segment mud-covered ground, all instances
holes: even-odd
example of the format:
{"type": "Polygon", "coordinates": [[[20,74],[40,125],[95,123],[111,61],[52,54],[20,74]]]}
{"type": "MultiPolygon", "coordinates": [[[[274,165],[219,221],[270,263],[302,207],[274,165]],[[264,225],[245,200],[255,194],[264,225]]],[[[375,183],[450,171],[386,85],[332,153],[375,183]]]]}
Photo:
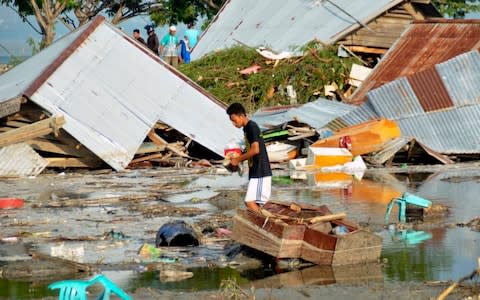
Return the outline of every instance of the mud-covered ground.
{"type": "MultiPolygon", "coordinates": [[[[374,267],[374,275],[366,277],[361,266],[347,271],[327,270],[335,276],[323,279],[316,275],[324,272],[313,268],[280,273],[252,276],[247,281],[237,282],[229,275],[220,275],[206,288],[192,280],[191,286],[176,289],[166,283],[158,288],[156,281],[169,282],[185,282],[175,276],[184,272],[187,279],[192,268],[222,270],[232,268],[241,273],[269,267],[254,257],[238,256],[229,257],[224,247],[231,244],[228,234],[235,209],[243,207],[244,186],[248,178],[214,168],[129,170],[119,173],[106,170],[83,172],[52,172],[33,178],[0,180],[1,197],[17,197],[25,200],[24,208],[0,210],[0,264],[1,268],[0,299],[48,299],[57,294],[46,289],[47,284],[61,279],[86,278],[97,272],[104,272],[136,299],[227,299],[231,298],[266,299],[433,299],[460,276],[445,276],[446,280],[397,280],[383,277],[395,257],[383,257],[374,267]],[[199,247],[161,248],[161,258],[150,259],[139,255],[139,249],[145,244],[155,245],[155,236],[161,225],[177,220],[186,220],[200,241],[199,247]],[[83,265],[69,264],[41,259],[30,260],[32,253],[63,258],[83,265]],[[143,272],[153,272],[155,286],[144,282],[143,272]],[[166,269],[177,272],[167,279],[162,277],[166,269]],[[30,289],[22,294],[18,289],[30,289]],[[86,264],[90,269],[84,270],[86,264]]],[[[413,167],[409,169],[369,170],[366,178],[377,178],[375,182],[389,186],[412,181],[409,172],[423,174],[438,171],[460,170],[461,175],[449,175],[439,181],[453,183],[467,181],[475,183],[478,175],[467,175],[478,171],[478,164],[456,166],[413,167]],[[389,175],[379,176],[387,171],[389,175]]],[[[288,171],[275,170],[272,197],[282,197],[292,192],[301,198],[302,192],[313,190],[320,200],[331,197],[331,189],[324,193],[321,187],[296,180],[288,180],[288,171]]],[[[348,212],[354,220],[376,232],[385,231],[382,212],[374,213],[374,209],[383,210],[384,204],[348,212]]],[[[408,225],[414,229],[449,228],[467,224],[471,218],[457,218],[458,214],[452,218],[436,220],[432,223],[408,225]]],[[[479,299],[478,280],[465,282],[455,289],[449,299],[479,299]]],[[[333,212],[357,204],[347,202],[331,201],[328,205],[333,212]]],[[[479,266],[472,265],[458,272],[465,276],[479,266]]],[[[474,235],[475,239],[469,247],[478,247],[478,234],[474,235]]],[[[477,255],[479,249],[472,249],[473,255],[477,255]]],[[[341,187],[343,193],[352,189],[341,187]]]]}

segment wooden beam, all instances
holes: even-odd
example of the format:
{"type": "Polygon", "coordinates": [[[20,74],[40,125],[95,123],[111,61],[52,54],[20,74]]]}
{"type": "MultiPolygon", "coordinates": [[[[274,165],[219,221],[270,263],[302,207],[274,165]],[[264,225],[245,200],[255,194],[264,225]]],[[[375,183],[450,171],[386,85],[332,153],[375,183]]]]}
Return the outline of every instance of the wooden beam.
{"type": "Polygon", "coordinates": [[[64,116],[60,115],[43,120],[35,123],[5,132],[0,134],[0,147],[27,141],[41,136],[46,135],[57,132],[62,127],[65,122],[64,116]]]}
{"type": "Polygon", "coordinates": [[[343,46],[349,49],[353,52],[362,52],[366,53],[379,54],[381,55],[387,52],[388,49],[375,48],[360,46],[343,46]]]}
{"type": "Polygon", "coordinates": [[[412,15],[415,20],[425,20],[425,16],[416,10],[412,4],[413,3],[408,2],[403,4],[403,8],[410,14],[412,15]]]}
{"type": "Polygon", "coordinates": [[[154,129],[153,129],[148,133],[148,137],[156,144],[160,146],[165,146],[167,150],[169,150],[173,152],[177,155],[181,157],[190,158],[188,155],[183,152],[179,151],[179,150],[172,146],[162,138],[155,133],[154,129]]]}
{"type": "Polygon", "coordinates": [[[66,168],[70,167],[81,168],[95,168],[101,166],[103,162],[94,157],[90,158],[75,158],[53,157],[47,157],[49,158],[45,158],[48,162],[48,167],[53,167],[66,168]]]}
{"type": "Polygon", "coordinates": [[[158,146],[157,144],[148,142],[144,142],[136,152],[136,154],[142,154],[158,152],[164,151],[166,147],[164,146],[158,146]]]}
{"type": "Polygon", "coordinates": [[[0,103],[0,118],[13,114],[19,111],[20,109],[21,104],[23,96],[20,96],[4,102],[0,103]]]}
{"type": "Polygon", "coordinates": [[[162,158],[164,155],[160,153],[155,153],[157,154],[153,154],[145,156],[144,156],[134,159],[130,162],[130,164],[135,163],[142,162],[148,160],[162,158]]]}
{"type": "Polygon", "coordinates": [[[68,145],[61,144],[61,143],[41,138],[37,138],[26,142],[28,144],[34,149],[40,151],[53,153],[57,154],[66,155],[77,157],[81,157],[83,153],[72,147],[68,145]]]}

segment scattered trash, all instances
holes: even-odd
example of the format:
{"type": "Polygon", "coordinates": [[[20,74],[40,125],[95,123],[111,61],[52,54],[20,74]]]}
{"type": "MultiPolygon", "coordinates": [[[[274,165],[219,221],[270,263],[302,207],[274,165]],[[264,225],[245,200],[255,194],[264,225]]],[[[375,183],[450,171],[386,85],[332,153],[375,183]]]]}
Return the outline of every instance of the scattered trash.
{"type": "Polygon", "coordinates": [[[255,74],[256,73],[261,69],[261,67],[257,65],[253,65],[253,66],[240,70],[239,73],[243,75],[255,74]]]}
{"type": "Polygon", "coordinates": [[[0,198],[0,209],[9,209],[22,208],[24,205],[24,200],[19,198],[0,198]]]}
{"type": "Polygon", "coordinates": [[[407,206],[412,206],[422,208],[428,208],[432,206],[432,202],[428,200],[422,198],[418,196],[413,195],[409,193],[405,192],[400,198],[393,198],[387,206],[387,209],[385,215],[385,223],[388,223],[391,212],[394,204],[398,204],[398,218],[399,222],[407,223],[407,206]]]}
{"type": "Polygon", "coordinates": [[[270,162],[282,162],[291,160],[296,158],[298,154],[298,151],[297,146],[289,144],[277,142],[265,146],[268,154],[268,157],[270,162]]]}
{"type": "Polygon", "coordinates": [[[257,49],[256,48],[257,53],[258,53],[263,57],[270,60],[278,60],[290,58],[292,57],[292,53],[285,51],[280,52],[282,53],[277,54],[262,47],[261,47],[257,49]]]}
{"type": "Polygon", "coordinates": [[[168,282],[179,281],[187,279],[193,277],[193,272],[174,270],[161,270],[160,273],[160,280],[163,282],[168,282]]]}
{"type": "Polygon", "coordinates": [[[157,233],[155,243],[156,247],[167,246],[198,246],[199,242],[197,237],[192,227],[181,220],[173,222],[167,223],[161,226],[157,233]]]}
{"type": "Polygon", "coordinates": [[[83,245],[75,247],[71,247],[67,246],[63,243],[57,246],[52,246],[50,250],[50,255],[54,257],[59,257],[70,260],[74,261],[78,261],[80,262],[83,258],[85,253],[83,245]]]}
{"type": "Polygon", "coordinates": [[[71,300],[78,299],[87,299],[87,289],[91,286],[95,285],[99,283],[103,285],[104,289],[102,293],[98,299],[110,299],[110,294],[115,294],[119,298],[123,300],[131,300],[132,298],[127,294],[119,287],[109,280],[104,274],[99,274],[89,280],[67,280],[55,282],[49,285],[49,289],[54,290],[59,289],[59,299],[71,300]]]}
{"type": "Polygon", "coordinates": [[[112,229],[112,230],[109,231],[104,233],[103,237],[106,239],[119,240],[125,240],[129,238],[129,237],[125,235],[125,234],[121,232],[117,232],[112,229]]]}
{"type": "Polygon", "coordinates": [[[160,249],[159,249],[152,245],[145,243],[139,248],[138,252],[139,256],[145,259],[150,260],[160,257],[161,252],[160,249]]]}

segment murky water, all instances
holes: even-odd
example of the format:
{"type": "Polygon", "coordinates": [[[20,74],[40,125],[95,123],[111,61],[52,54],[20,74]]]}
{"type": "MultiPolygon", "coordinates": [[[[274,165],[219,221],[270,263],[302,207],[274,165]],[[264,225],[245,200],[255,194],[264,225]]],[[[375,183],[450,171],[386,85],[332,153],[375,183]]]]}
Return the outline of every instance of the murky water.
{"type": "MultiPolygon", "coordinates": [[[[480,215],[480,205],[477,198],[480,193],[480,170],[452,170],[436,174],[426,173],[407,174],[367,173],[359,180],[344,174],[295,174],[295,180],[285,174],[275,177],[272,192],[272,199],[317,204],[325,204],[334,212],[346,212],[349,219],[369,227],[383,237],[382,266],[361,267],[356,273],[352,267],[348,269],[321,267],[285,273],[271,277],[275,272],[269,269],[242,271],[227,267],[199,267],[187,269],[195,275],[188,279],[176,282],[167,282],[160,280],[158,271],[154,272],[140,270],[104,271],[107,276],[127,291],[133,291],[140,287],[149,287],[164,290],[217,290],[223,279],[234,279],[240,284],[269,284],[273,286],[280,281],[285,287],[291,282],[298,284],[323,284],[342,282],[342,278],[350,280],[360,280],[362,276],[351,278],[354,273],[378,280],[394,281],[418,281],[457,280],[475,269],[480,252],[480,233],[469,229],[452,225],[461,222],[466,222],[480,215]],[[406,191],[430,200],[435,204],[448,205],[451,214],[440,220],[434,220],[424,228],[395,231],[386,229],[384,218],[386,207],[390,200],[406,191]]],[[[247,178],[236,175],[228,176],[209,176],[202,176],[188,184],[184,183],[186,192],[173,194],[165,199],[179,205],[192,205],[193,200],[199,200],[198,206],[211,211],[218,208],[201,200],[217,195],[219,190],[243,190],[247,178]]],[[[138,247],[144,242],[152,242],[151,238],[143,239],[134,233],[141,227],[157,229],[159,224],[146,220],[141,224],[125,230],[126,234],[134,237],[134,243],[98,243],[94,249],[85,249],[85,257],[96,257],[94,252],[109,248],[109,257],[104,258],[107,263],[116,263],[118,257],[135,259],[138,247]]],[[[0,298],[15,299],[28,299],[57,294],[47,290],[45,283],[14,282],[0,279],[0,298]]],[[[77,219],[103,218],[87,208],[79,209],[66,209],[66,214],[71,213],[77,219]]],[[[192,256],[216,260],[222,249],[204,247],[199,249],[192,256]]],[[[146,184],[140,175],[114,180],[117,184],[131,181],[133,190],[137,181],[146,184]]],[[[99,223],[95,226],[84,228],[85,234],[107,230],[109,225],[99,223]]],[[[389,218],[391,222],[397,222],[396,207],[389,218]]],[[[69,247],[81,247],[82,242],[69,243],[69,247]]],[[[21,189],[18,194],[28,194],[28,189],[21,189]]],[[[33,213],[31,221],[42,219],[33,213]]],[[[49,243],[40,247],[50,248],[49,243]]],[[[72,226],[71,231],[77,230],[72,226]]]]}

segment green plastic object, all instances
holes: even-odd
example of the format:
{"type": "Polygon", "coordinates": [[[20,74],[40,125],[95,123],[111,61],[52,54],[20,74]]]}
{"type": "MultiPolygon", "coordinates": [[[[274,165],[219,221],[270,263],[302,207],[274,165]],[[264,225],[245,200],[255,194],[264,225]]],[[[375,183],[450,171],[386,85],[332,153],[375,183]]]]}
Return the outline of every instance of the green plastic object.
{"type": "Polygon", "coordinates": [[[87,288],[98,283],[102,284],[104,288],[103,293],[96,299],[101,300],[106,300],[110,299],[110,294],[113,293],[120,299],[127,300],[133,299],[120,288],[111,281],[103,274],[99,274],[88,280],[67,280],[55,282],[49,285],[48,288],[52,290],[60,289],[59,300],[87,300],[87,288]]]}
{"type": "Polygon", "coordinates": [[[265,133],[261,135],[264,140],[268,140],[273,138],[278,137],[288,136],[289,134],[288,130],[280,130],[282,131],[278,131],[267,133],[265,133]]]}

